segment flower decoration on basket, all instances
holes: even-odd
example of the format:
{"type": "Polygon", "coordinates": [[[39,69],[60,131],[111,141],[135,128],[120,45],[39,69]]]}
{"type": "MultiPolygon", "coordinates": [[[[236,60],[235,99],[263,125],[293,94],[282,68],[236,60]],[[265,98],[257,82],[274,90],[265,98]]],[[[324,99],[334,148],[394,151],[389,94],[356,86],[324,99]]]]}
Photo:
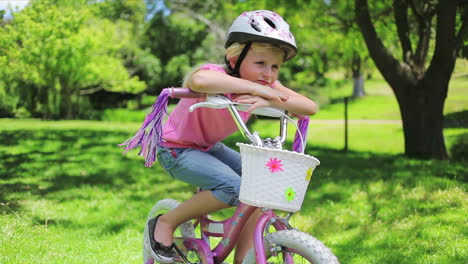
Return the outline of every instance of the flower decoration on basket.
{"type": "Polygon", "coordinates": [[[306,173],[306,180],[308,183],[311,179],[313,174],[313,168],[309,168],[306,173]]]}
{"type": "Polygon", "coordinates": [[[271,172],[273,173],[281,171],[284,171],[282,161],[280,159],[274,158],[270,158],[266,165],[271,172]]]}
{"type": "Polygon", "coordinates": [[[285,192],[285,197],[288,202],[292,202],[290,201],[294,200],[296,193],[293,188],[289,187],[288,187],[285,192]]]}

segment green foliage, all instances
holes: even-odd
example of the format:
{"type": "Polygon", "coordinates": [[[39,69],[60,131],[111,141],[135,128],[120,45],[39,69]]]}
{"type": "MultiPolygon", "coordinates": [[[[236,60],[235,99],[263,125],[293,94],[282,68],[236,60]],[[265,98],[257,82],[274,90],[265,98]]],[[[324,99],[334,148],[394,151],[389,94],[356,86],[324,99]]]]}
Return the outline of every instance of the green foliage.
{"type": "Polygon", "coordinates": [[[180,55],[178,56],[172,57],[170,61],[167,64],[165,68],[165,76],[167,80],[171,80],[172,85],[166,85],[166,87],[169,86],[181,86],[183,78],[180,77],[183,76],[191,69],[189,61],[190,61],[190,57],[187,55],[180,55]]]}
{"type": "Polygon", "coordinates": [[[135,75],[140,77],[142,81],[146,83],[148,88],[154,87],[158,85],[160,81],[163,68],[159,59],[147,49],[135,48],[135,49],[126,51],[127,61],[126,65],[135,75]]]}
{"type": "MultiPolygon", "coordinates": [[[[323,105],[351,93],[351,86],[342,86],[349,78],[350,66],[357,53],[362,60],[363,69],[371,73],[375,65],[366,61],[367,55],[360,35],[354,23],[353,1],[286,1],[282,0],[266,1],[181,1],[106,0],[102,1],[86,0],[49,0],[45,1],[31,1],[31,5],[16,14],[14,20],[0,25],[0,116],[27,116],[51,118],[83,117],[90,107],[85,96],[103,89],[114,92],[144,93],[155,95],[164,87],[180,85],[183,77],[191,68],[205,62],[223,62],[223,55],[218,46],[224,41],[224,33],[235,17],[246,10],[270,9],[283,15],[291,25],[299,47],[299,56],[283,65],[280,78],[287,86],[313,98],[323,105]],[[339,80],[330,76],[336,72],[340,73],[339,80]],[[168,9],[157,10],[163,3],[168,9]],[[145,4],[151,12],[146,14],[145,4]]],[[[400,57],[399,44],[396,40],[394,18],[388,13],[392,1],[370,1],[374,21],[378,22],[377,31],[392,52],[400,57]]],[[[412,34],[416,29],[414,21],[410,21],[412,34]]],[[[457,26],[461,23],[459,16],[457,26]]]]}
{"type": "Polygon", "coordinates": [[[18,102],[9,108],[23,107],[34,115],[40,115],[47,118],[54,117],[73,117],[79,109],[80,92],[88,88],[98,86],[109,91],[124,91],[138,93],[146,88],[146,84],[136,77],[130,78],[128,73],[118,53],[124,45],[131,41],[131,29],[128,22],[121,22],[112,23],[108,20],[95,17],[90,12],[92,8],[85,3],[75,0],[75,6],[55,5],[50,1],[32,1],[30,5],[16,14],[14,20],[0,29],[0,34],[8,37],[0,40],[0,50],[4,51],[0,61],[0,76],[11,76],[0,83],[0,91],[14,98],[19,97],[18,102]]]}
{"type": "Polygon", "coordinates": [[[103,1],[96,1],[95,6],[93,9],[94,14],[98,17],[106,18],[113,21],[117,21],[122,20],[130,22],[133,25],[140,25],[144,20],[146,12],[146,7],[144,1],[126,0],[107,0],[103,1]]]}
{"type": "Polygon", "coordinates": [[[166,16],[161,13],[156,13],[147,26],[145,37],[146,44],[150,49],[161,61],[164,64],[168,63],[171,58],[180,55],[185,54],[190,55],[199,46],[206,35],[206,26],[197,22],[183,14],[174,14],[170,16],[166,16]]]}
{"type": "Polygon", "coordinates": [[[134,123],[142,122],[148,113],[149,109],[145,110],[133,110],[117,108],[118,109],[108,109],[100,111],[93,111],[89,116],[91,120],[97,120],[111,122],[119,122],[123,123],[128,122],[136,122],[134,123]]]}
{"type": "Polygon", "coordinates": [[[195,65],[194,58],[196,49],[200,47],[207,34],[205,25],[194,20],[184,14],[175,14],[167,16],[161,12],[157,12],[152,18],[147,25],[143,36],[143,47],[147,48],[160,61],[161,67],[158,75],[148,79],[152,84],[150,92],[155,94],[165,87],[180,85],[184,75],[195,65]]]}

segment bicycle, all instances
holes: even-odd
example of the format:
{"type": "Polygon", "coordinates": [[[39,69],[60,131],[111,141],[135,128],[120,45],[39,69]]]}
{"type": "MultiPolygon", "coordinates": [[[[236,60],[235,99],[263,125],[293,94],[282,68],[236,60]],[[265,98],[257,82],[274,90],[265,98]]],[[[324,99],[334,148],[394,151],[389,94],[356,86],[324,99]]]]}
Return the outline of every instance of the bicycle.
{"type": "MultiPolygon", "coordinates": [[[[240,196],[240,203],[231,217],[220,221],[214,221],[207,215],[186,222],[179,226],[174,234],[175,254],[174,263],[223,263],[234,248],[245,223],[257,208],[262,208],[262,214],[257,222],[254,234],[254,246],[244,258],[243,263],[257,263],[261,264],[274,263],[311,263],[318,264],[339,263],[335,255],[322,242],[310,235],[293,228],[288,221],[293,213],[300,209],[308,185],[294,187],[282,194],[290,202],[271,202],[278,199],[278,194],[272,195],[266,194],[271,197],[259,197],[257,192],[251,192],[258,184],[259,178],[245,177],[244,167],[250,167],[245,170],[253,170],[248,174],[259,174],[257,169],[263,166],[245,166],[260,156],[275,152],[275,157],[283,157],[267,160],[271,163],[267,169],[273,174],[285,169],[287,163],[281,164],[281,160],[294,159],[295,165],[302,166],[296,161],[299,157],[309,168],[306,172],[309,181],[314,168],[320,163],[316,158],[303,154],[282,149],[283,145],[286,140],[287,124],[290,118],[285,111],[273,108],[266,107],[255,109],[253,114],[280,118],[280,135],[274,139],[261,139],[257,132],[251,133],[239,115],[238,111],[247,109],[248,105],[235,103],[221,95],[208,95],[196,93],[186,88],[166,88],[170,97],[176,98],[208,96],[206,101],[192,105],[190,112],[199,107],[227,108],[233,117],[243,136],[249,140],[251,144],[237,143],[241,150],[243,169],[240,196]],[[273,210],[275,209],[289,212],[286,217],[279,217],[273,210]],[[212,243],[209,238],[218,238],[218,242],[212,243]],[[195,233],[196,227],[201,232],[198,238],[195,233]]],[[[153,206],[148,215],[147,221],[157,215],[171,210],[180,205],[178,201],[171,199],[164,199],[159,201],[153,206]]],[[[155,263],[149,252],[149,241],[143,240],[143,256],[145,264],[155,263]]],[[[299,137],[303,153],[305,140],[300,132],[295,135],[299,137]]],[[[268,178],[263,181],[272,182],[268,178]]]]}

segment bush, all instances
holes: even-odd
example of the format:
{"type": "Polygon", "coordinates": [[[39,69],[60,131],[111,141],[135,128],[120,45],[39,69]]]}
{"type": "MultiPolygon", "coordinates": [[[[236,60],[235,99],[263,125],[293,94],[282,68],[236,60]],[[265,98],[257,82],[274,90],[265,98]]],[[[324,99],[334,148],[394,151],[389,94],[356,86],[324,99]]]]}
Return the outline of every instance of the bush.
{"type": "Polygon", "coordinates": [[[450,149],[451,158],[455,160],[468,161],[468,134],[465,133],[457,137],[454,141],[450,149]]]}
{"type": "Polygon", "coordinates": [[[461,128],[468,127],[468,110],[462,110],[464,111],[455,112],[445,115],[444,120],[444,125],[445,127],[456,128],[461,128]]]}
{"type": "Polygon", "coordinates": [[[32,116],[30,112],[25,108],[23,107],[18,108],[15,112],[14,115],[17,118],[30,118],[32,116]]]}
{"type": "Polygon", "coordinates": [[[89,120],[109,121],[116,122],[143,122],[146,115],[149,111],[149,109],[145,110],[132,110],[120,108],[113,109],[99,110],[88,111],[86,115],[81,117],[82,119],[89,120]]]}

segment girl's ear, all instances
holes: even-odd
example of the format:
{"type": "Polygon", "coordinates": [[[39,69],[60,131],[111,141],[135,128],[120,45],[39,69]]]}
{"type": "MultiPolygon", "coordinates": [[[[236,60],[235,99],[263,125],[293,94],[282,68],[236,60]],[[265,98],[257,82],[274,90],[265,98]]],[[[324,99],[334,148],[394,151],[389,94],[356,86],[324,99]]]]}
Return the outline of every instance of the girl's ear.
{"type": "Polygon", "coordinates": [[[229,60],[230,65],[233,70],[235,66],[238,58],[236,57],[231,57],[229,60]]]}

